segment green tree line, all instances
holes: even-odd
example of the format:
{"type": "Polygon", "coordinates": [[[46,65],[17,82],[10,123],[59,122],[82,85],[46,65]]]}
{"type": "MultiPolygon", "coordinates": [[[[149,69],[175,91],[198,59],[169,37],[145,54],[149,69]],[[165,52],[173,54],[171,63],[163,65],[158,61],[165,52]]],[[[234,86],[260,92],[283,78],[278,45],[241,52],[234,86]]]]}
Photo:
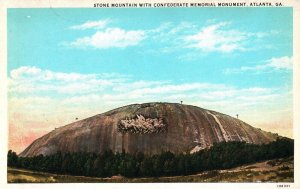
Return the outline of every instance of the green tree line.
{"type": "Polygon", "coordinates": [[[215,143],[211,148],[202,150],[192,154],[174,154],[170,152],[164,152],[158,155],[147,156],[140,152],[133,155],[126,153],[114,153],[111,151],[107,151],[101,154],[89,153],[66,153],[58,152],[52,155],[45,156],[41,155],[30,157],[19,157],[14,151],[8,150],[8,166],[60,174],[65,174],[98,177],[110,177],[114,175],[122,175],[126,177],[153,177],[164,176],[187,175],[209,170],[232,168],[243,164],[250,163],[277,158],[282,158],[294,155],[294,140],[286,138],[281,138],[268,144],[256,145],[243,142],[227,142],[215,143]]]}

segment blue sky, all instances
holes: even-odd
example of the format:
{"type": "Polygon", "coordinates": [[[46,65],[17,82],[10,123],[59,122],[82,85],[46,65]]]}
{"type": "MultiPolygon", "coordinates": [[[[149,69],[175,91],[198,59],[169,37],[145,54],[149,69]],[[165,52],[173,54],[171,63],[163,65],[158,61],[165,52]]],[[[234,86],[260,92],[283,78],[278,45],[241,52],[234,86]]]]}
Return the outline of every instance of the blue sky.
{"type": "Polygon", "coordinates": [[[37,136],[60,125],[74,121],[74,117],[85,118],[122,105],[152,101],[178,102],[182,100],[186,103],[222,112],[234,116],[237,112],[243,120],[255,126],[271,131],[278,131],[288,136],[292,136],[292,22],[292,8],[194,8],[104,9],[8,9],[8,67],[9,91],[9,117],[12,129],[16,128],[24,130],[23,136],[30,135],[24,131],[31,125],[37,125],[35,131],[37,136]],[[49,120],[45,123],[45,114],[49,120]]]}

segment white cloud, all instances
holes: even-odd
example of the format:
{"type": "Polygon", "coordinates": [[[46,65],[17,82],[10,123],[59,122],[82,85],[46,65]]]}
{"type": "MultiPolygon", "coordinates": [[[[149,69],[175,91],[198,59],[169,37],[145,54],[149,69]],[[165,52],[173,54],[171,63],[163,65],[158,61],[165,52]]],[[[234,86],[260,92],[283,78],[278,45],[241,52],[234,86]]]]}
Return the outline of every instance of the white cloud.
{"type": "Polygon", "coordinates": [[[141,96],[145,95],[154,94],[158,95],[165,94],[171,94],[182,93],[190,91],[200,90],[207,89],[211,90],[212,89],[221,88],[225,86],[223,85],[214,84],[206,83],[185,83],[183,84],[176,84],[178,85],[171,84],[159,85],[147,88],[141,88],[134,90],[129,93],[132,95],[141,96]]]}
{"type": "Polygon", "coordinates": [[[292,66],[293,62],[292,57],[285,56],[283,57],[277,58],[273,58],[267,61],[268,62],[267,65],[269,67],[271,67],[278,70],[279,69],[292,69],[292,66]]]}
{"type": "Polygon", "coordinates": [[[48,70],[44,70],[34,67],[24,66],[19,68],[12,70],[8,79],[9,81],[9,93],[27,93],[50,92],[55,92],[68,94],[87,93],[99,91],[102,91],[103,89],[118,83],[122,82],[129,77],[124,75],[113,73],[115,74],[89,74],[71,73],[55,72],[48,70]]]}
{"type": "Polygon", "coordinates": [[[113,91],[120,92],[128,91],[132,91],[137,89],[146,88],[162,85],[169,83],[169,81],[147,81],[141,80],[139,81],[135,81],[131,83],[129,84],[131,85],[125,85],[121,83],[120,84],[113,87],[113,91]]]}
{"type": "MultiPolygon", "coordinates": [[[[116,73],[112,74],[84,74],[74,73],[54,72],[50,70],[44,70],[34,67],[21,67],[11,71],[9,79],[9,90],[10,94],[29,95],[34,95],[41,96],[40,92],[44,92],[43,94],[49,95],[52,92],[59,93],[64,99],[67,94],[67,99],[63,102],[91,102],[92,104],[96,101],[105,101],[109,104],[115,102],[129,103],[138,101],[159,100],[166,100],[170,99],[174,100],[178,97],[177,101],[183,98],[193,100],[198,99],[207,100],[228,99],[228,98],[241,100],[244,97],[250,95],[264,95],[273,94],[275,89],[256,87],[238,89],[232,86],[210,83],[199,83],[201,82],[174,84],[170,81],[147,81],[143,80],[137,81],[133,81],[130,77],[121,75],[116,73]]],[[[274,65],[278,66],[278,61],[271,58],[269,64],[277,63],[274,65]]]]}
{"type": "Polygon", "coordinates": [[[176,24],[169,22],[163,22],[165,23],[161,23],[158,27],[147,31],[147,33],[153,40],[161,42],[168,42],[166,41],[172,42],[178,40],[178,36],[180,36],[184,34],[187,34],[192,33],[197,31],[197,25],[194,24],[190,22],[182,22],[176,25],[176,24]]]}
{"type": "Polygon", "coordinates": [[[11,71],[10,75],[12,79],[18,79],[23,77],[36,75],[40,74],[41,70],[41,69],[34,67],[22,66],[22,67],[15,69],[11,71]]]}
{"type": "Polygon", "coordinates": [[[147,37],[147,43],[145,43],[145,48],[139,53],[146,53],[159,56],[163,53],[173,53],[180,60],[188,61],[197,59],[206,56],[210,53],[219,52],[226,56],[234,52],[256,51],[261,49],[270,48],[274,48],[265,39],[273,35],[277,35],[279,32],[274,30],[268,31],[255,31],[255,32],[238,28],[233,23],[228,21],[222,22],[216,22],[216,20],[212,20],[205,23],[189,22],[179,22],[181,23],[167,22],[161,23],[158,27],[150,30],[145,30],[147,37]]]}
{"type": "Polygon", "coordinates": [[[92,47],[97,49],[120,48],[125,48],[125,47],[138,45],[140,42],[146,38],[146,32],[142,30],[126,30],[121,28],[115,27],[106,27],[112,21],[109,19],[103,19],[105,20],[92,21],[88,21],[84,23],[79,25],[71,26],[70,29],[80,30],[93,29],[98,30],[94,34],[87,36],[78,38],[70,42],[63,42],[62,45],[69,47],[83,48],[92,47]]]}
{"type": "Polygon", "coordinates": [[[227,69],[224,71],[224,73],[229,74],[235,74],[242,73],[250,71],[250,72],[259,73],[271,72],[281,70],[291,70],[293,66],[293,61],[292,57],[284,56],[285,57],[273,58],[269,59],[263,62],[265,64],[262,64],[254,66],[243,66],[239,68],[235,68],[227,69]]]}
{"type": "Polygon", "coordinates": [[[105,28],[110,21],[109,19],[103,19],[105,20],[92,21],[88,21],[82,24],[78,25],[71,26],[70,29],[79,30],[94,29],[101,29],[105,28]]]}
{"type": "Polygon", "coordinates": [[[32,66],[22,66],[11,71],[10,75],[11,79],[18,80],[25,79],[46,80],[44,81],[50,80],[54,80],[67,81],[65,82],[72,81],[76,81],[86,79],[94,79],[96,76],[96,74],[87,74],[71,73],[55,72],[48,70],[43,70],[39,68],[32,66]]]}
{"type": "Polygon", "coordinates": [[[108,28],[104,31],[98,31],[94,34],[91,36],[89,36],[77,39],[73,42],[72,41],[69,45],[73,47],[93,47],[98,49],[117,48],[125,48],[125,47],[138,45],[140,42],[146,38],[146,35],[144,31],[140,30],[131,30],[127,31],[119,28],[108,28]]]}
{"type": "Polygon", "coordinates": [[[195,50],[201,50],[205,52],[215,52],[230,53],[236,51],[241,51],[254,50],[252,46],[265,37],[271,34],[277,34],[273,31],[267,32],[251,32],[238,30],[233,28],[231,22],[221,22],[208,25],[204,27],[197,23],[193,22],[182,22],[178,23],[166,22],[162,23],[155,28],[143,30],[127,30],[116,27],[106,27],[111,20],[107,19],[106,20],[92,21],[88,21],[80,25],[72,26],[71,29],[83,30],[92,28],[98,30],[92,35],[78,38],[70,42],[63,42],[64,45],[68,47],[84,48],[91,47],[98,49],[119,48],[123,48],[140,44],[140,42],[147,38],[147,44],[149,48],[144,49],[143,52],[154,53],[169,53],[181,50],[183,47],[195,50]]]}
{"type": "MultiPolygon", "coordinates": [[[[43,104],[40,98],[46,98],[45,103],[49,102],[49,98],[55,94],[53,98],[61,98],[61,102],[67,104],[77,104],[83,107],[88,105],[93,106],[98,103],[100,104],[105,102],[106,105],[113,104],[123,105],[137,102],[156,101],[174,101],[178,102],[181,100],[193,102],[200,100],[207,103],[223,100],[233,101],[237,101],[241,104],[248,104],[250,101],[255,104],[263,103],[278,97],[275,95],[281,92],[278,89],[257,87],[241,88],[220,84],[195,82],[193,83],[187,83],[175,84],[170,81],[133,81],[130,77],[125,77],[116,73],[112,74],[87,74],[71,73],[55,72],[34,67],[21,67],[11,71],[9,79],[9,94],[16,98],[24,96],[34,96],[33,101],[43,104]],[[253,101],[248,99],[256,99],[253,101]]],[[[270,59],[267,64],[276,67],[282,67],[279,59],[270,59]]],[[[25,98],[24,104],[29,104],[25,98]]],[[[280,58],[288,62],[286,58],[280,58]]]]}
{"type": "Polygon", "coordinates": [[[167,31],[171,29],[170,28],[174,27],[173,26],[171,22],[163,22],[165,23],[161,23],[157,28],[151,29],[147,31],[149,34],[154,34],[154,36],[162,34],[167,31]]]}
{"type": "Polygon", "coordinates": [[[242,51],[246,49],[244,42],[248,39],[249,35],[249,33],[231,29],[227,29],[225,28],[231,24],[228,22],[221,22],[221,23],[210,25],[201,29],[201,31],[195,34],[185,36],[183,39],[186,44],[186,47],[191,48],[199,49],[203,51],[210,52],[216,51],[219,52],[227,53],[235,51],[242,51]]]}

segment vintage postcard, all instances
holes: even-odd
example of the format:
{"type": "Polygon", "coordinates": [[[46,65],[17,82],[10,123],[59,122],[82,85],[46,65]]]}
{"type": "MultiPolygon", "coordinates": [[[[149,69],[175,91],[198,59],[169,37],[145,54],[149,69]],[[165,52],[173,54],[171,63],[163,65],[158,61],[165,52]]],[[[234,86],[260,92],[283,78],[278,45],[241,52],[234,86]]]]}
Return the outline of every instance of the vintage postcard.
{"type": "Polygon", "coordinates": [[[86,185],[101,188],[151,187],[232,188],[300,188],[297,168],[300,156],[297,141],[299,137],[299,72],[299,1],[156,1],[92,1],[80,2],[46,0],[42,1],[6,1],[1,3],[1,150],[1,188],[30,188],[34,186],[52,188],[54,183],[64,187],[80,188],[86,185]]]}

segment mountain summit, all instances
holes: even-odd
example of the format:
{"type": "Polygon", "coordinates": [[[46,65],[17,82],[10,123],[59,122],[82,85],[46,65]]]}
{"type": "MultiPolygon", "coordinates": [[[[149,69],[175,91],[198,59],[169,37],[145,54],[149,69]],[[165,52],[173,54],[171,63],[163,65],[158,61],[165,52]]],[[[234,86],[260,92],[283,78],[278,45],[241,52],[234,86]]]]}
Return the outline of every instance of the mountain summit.
{"type": "Polygon", "coordinates": [[[65,152],[88,152],[101,153],[107,150],[111,150],[114,152],[122,152],[123,150],[128,153],[142,152],[146,154],[157,154],[166,151],[170,151],[174,153],[193,153],[205,148],[208,148],[216,142],[229,141],[243,141],[249,143],[259,144],[266,143],[276,140],[278,135],[255,128],[240,120],[224,114],[194,106],[174,103],[146,103],[142,104],[134,104],[122,107],[82,120],[60,127],[37,139],[20,154],[20,156],[35,156],[40,154],[47,155],[53,154],[58,151],[65,152]]]}

